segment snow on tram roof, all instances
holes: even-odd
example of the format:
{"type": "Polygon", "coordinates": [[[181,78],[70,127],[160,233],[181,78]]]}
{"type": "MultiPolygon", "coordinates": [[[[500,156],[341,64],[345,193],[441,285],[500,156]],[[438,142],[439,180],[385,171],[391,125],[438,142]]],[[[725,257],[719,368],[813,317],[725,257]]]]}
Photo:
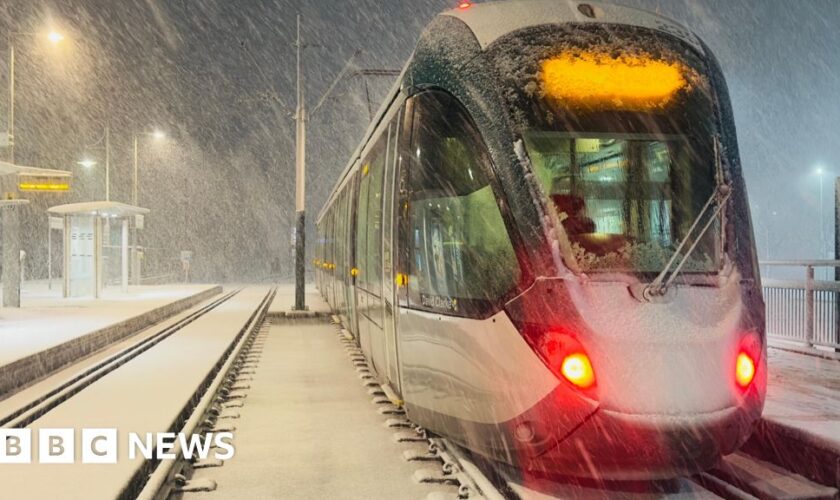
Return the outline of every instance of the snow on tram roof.
{"type": "Polygon", "coordinates": [[[458,18],[472,30],[482,49],[487,48],[492,42],[508,33],[529,27],[548,24],[575,23],[624,24],[659,30],[680,38],[702,53],[702,46],[698,38],[686,28],[667,18],[647,12],[623,6],[597,2],[582,2],[570,0],[508,0],[494,2],[471,4],[466,8],[457,8],[441,14],[458,18]]]}

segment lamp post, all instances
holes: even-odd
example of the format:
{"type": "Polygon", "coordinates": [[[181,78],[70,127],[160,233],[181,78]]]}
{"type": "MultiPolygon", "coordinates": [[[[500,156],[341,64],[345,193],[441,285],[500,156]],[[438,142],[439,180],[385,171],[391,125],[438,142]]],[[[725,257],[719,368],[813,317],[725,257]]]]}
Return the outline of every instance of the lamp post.
{"type": "MultiPolygon", "coordinates": [[[[138,132],[133,135],[133,165],[132,188],[132,205],[138,206],[139,164],[139,138],[142,136],[149,136],[156,140],[162,140],[167,136],[161,131],[156,129],[152,132],[138,132]]],[[[140,285],[140,268],[137,249],[138,239],[136,220],[132,232],[131,257],[132,267],[132,280],[134,285],[140,285]]]]}
{"type": "MultiPolygon", "coordinates": [[[[102,137],[90,146],[85,145],[85,150],[89,147],[93,147],[104,141],[105,169],[105,200],[110,202],[110,127],[106,124],[104,128],[104,133],[102,137]]],[[[94,166],[96,162],[86,157],[81,161],[76,163],[88,169],[94,166]]]]}
{"type": "Polygon", "coordinates": [[[824,171],[822,167],[817,167],[816,171],[819,181],[819,214],[820,236],[820,241],[819,258],[823,258],[825,255],[825,232],[824,215],[823,182],[823,175],[824,171]]]}
{"type": "MultiPolygon", "coordinates": [[[[15,37],[24,36],[39,36],[35,33],[11,32],[8,39],[9,53],[9,107],[7,131],[8,149],[8,159],[10,163],[15,164],[14,141],[14,123],[15,101],[15,37]]],[[[53,44],[59,43],[64,39],[63,35],[55,31],[51,31],[46,38],[53,44]]]]}
{"type": "Polygon", "coordinates": [[[138,202],[138,145],[140,136],[149,136],[157,140],[162,140],[167,136],[161,131],[156,129],[156,130],[150,133],[145,132],[135,133],[133,136],[133,171],[132,194],[132,205],[137,206],[138,202]]]}

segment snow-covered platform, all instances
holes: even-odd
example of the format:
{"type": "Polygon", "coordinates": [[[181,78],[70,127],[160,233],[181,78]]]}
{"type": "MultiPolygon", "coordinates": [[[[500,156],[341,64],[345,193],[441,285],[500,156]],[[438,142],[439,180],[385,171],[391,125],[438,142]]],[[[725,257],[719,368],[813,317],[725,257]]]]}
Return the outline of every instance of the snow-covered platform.
{"type": "Polygon", "coordinates": [[[759,450],[762,455],[773,457],[775,462],[822,484],[840,485],[840,355],[823,354],[811,355],[784,347],[773,347],[772,341],[768,353],[769,376],[767,397],[763,417],[753,437],[745,447],[759,450]]]}
{"type": "Polygon", "coordinates": [[[376,404],[356,370],[339,334],[339,329],[324,318],[278,318],[272,319],[272,326],[256,339],[262,355],[252,374],[235,423],[234,440],[236,455],[221,467],[197,469],[191,481],[215,481],[217,490],[206,493],[190,493],[190,500],[286,498],[326,499],[397,498],[420,499],[438,490],[448,490],[454,495],[455,487],[421,484],[413,478],[417,470],[434,466],[426,462],[409,462],[403,456],[407,450],[419,455],[427,451],[428,443],[397,442],[396,435],[408,429],[385,425],[397,416],[381,412],[388,405],[376,404]]]}
{"type": "Polygon", "coordinates": [[[327,316],[331,313],[329,306],[320,294],[314,284],[306,284],[305,293],[305,304],[308,311],[292,311],[295,300],[295,288],[293,284],[282,284],[278,286],[277,293],[267,313],[269,317],[284,316],[310,317],[315,316],[327,316]]]}
{"type": "Polygon", "coordinates": [[[221,287],[213,285],[163,285],[131,287],[126,294],[118,288],[105,288],[102,298],[62,298],[60,284],[54,284],[50,290],[46,282],[25,282],[21,294],[21,308],[0,308],[0,398],[16,388],[21,387],[111,343],[139,331],[221,292],[221,287]]]}

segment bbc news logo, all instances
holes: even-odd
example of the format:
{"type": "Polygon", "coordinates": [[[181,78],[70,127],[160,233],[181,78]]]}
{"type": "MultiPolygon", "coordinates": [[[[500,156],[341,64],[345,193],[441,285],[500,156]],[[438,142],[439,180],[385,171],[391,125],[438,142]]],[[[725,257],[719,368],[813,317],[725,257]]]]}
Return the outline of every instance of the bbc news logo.
{"type": "MultiPolygon", "coordinates": [[[[125,441],[121,444],[117,429],[109,428],[86,428],[82,430],[78,441],[82,464],[116,464],[120,445],[127,446],[127,457],[132,460],[138,457],[146,459],[173,460],[178,458],[191,459],[206,459],[212,455],[217,460],[227,460],[234,456],[235,450],[232,444],[233,436],[231,432],[208,433],[204,435],[175,433],[127,433],[125,441]]],[[[29,463],[35,462],[45,464],[71,464],[77,461],[77,434],[74,428],[42,428],[37,431],[37,456],[33,461],[33,431],[29,429],[0,429],[0,464],[29,463]]]]}

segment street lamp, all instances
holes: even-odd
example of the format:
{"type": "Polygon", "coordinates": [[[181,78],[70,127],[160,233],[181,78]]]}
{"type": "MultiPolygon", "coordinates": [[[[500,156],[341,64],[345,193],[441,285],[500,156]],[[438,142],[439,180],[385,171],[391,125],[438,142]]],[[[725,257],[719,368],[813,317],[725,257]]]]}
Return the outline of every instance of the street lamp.
{"type": "MultiPolygon", "coordinates": [[[[110,128],[107,123],[104,127],[104,131],[102,137],[95,141],[93,144],[85,145],[85,154],[87,154],[87,150],[90,148],[104,149],[105,173],[105,201],[110,201],[110,128]]],[[[85,159],[76,163],[83,166],[88,169],[97,163],[89,158],[85,158],[85,159]]]]}
{"type": "MultiPolygon", "coordinates": [[[[11,32],[8,37],[9,55],[9,107],[7,133],[8,147],[8,158],[10,163],[15,164],[14,147],[14,119],[15,97],[15,38],[22,36],[31,36],[35,37],[40,36],[36,33],[18,32],[11,32]]],[[[55,45],[61,42],[65,38],[62,34],[56,31],[51,31],[46,37],[48,41],[55,45]]]]}
{"type": "MultiPolygon", "coordinates": [[[[154,129],[152,133],[144,132],[138,132],[133,135],[133,171],[132,194],[132,205],[138,206],[138,178],[139,138],[142,136],[152,137],[156,141],[164,140],[166,137],[165,133],[159,129],[154,129]]],[[[132,234],[132,269],[133,281],[135,285],[140,285],[140,273],[139,262],[137,254],[138,237],[137,232],[138,228],[135,222],[132,234]]]]}
{"type": "Polygon", "coordinates": [[[819,213],[820,235],[820,241],[819,258],[823,258],[825,255],[825,235],[823,190],[823,175],[824,171],[823,168],[818,166],[815,171],[819,180],[819,213]]]}
{"type": "Polygon", "coordinates": [[[64,41],[64,37],[65,36],[60,33],[55,31],[51,31],[47,36],[48,40],[52,43],[55,44],[60,43],[63,39],[64,41]]]}
{"type": "Polygon", "coordinates": [[[133,137],[133,173],[132,196],[132,204],[137,207],[138,201],[138,147],[139,137],[144,136],[148,136],[158,141],[162,140],[166,138],[166,134],[159,129],[155,129],[152,133],[145,132],[135,133],[133,137]]]}

